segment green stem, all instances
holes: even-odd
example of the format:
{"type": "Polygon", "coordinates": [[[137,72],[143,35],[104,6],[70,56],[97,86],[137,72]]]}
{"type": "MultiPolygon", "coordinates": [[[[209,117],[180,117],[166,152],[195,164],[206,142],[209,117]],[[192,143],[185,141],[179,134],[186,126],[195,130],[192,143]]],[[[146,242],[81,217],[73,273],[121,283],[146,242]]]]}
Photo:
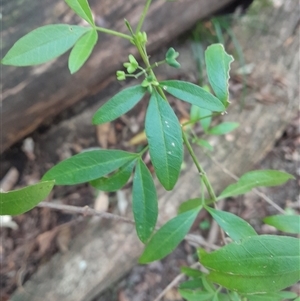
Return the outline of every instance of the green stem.
{"type": "Polygon", "coordinates": [[[156,62],[150,66],[151,69],[159,66],[167,62],[165,61],[167,60],[163,60],[156,62]]]}
{"type": "Polygon", "coordinates": [[[136,35],[139,31],[140,32],[141,29],[146,16],[150,5],[152,1],[153,0],[147,0],[146,4],[144,8],[138,24],[136,30],[136,35]]]}
{"type": "Polygon", "coordinates": [[[101,27],[97,27],[96,25],[95,29],[99,31],[100,32],[101,32],[111,35],[118,36],[118,37],[126,39],[130,41],[132,40],[132,37],[130,35],[124,34],[120,32],[108,29],[101,27]]]}
{"type": "Polygon", "coordinates": [[[143,154],[149,149],[149,145],[148,145],[145,147],[138,153],[141,158],[143,154]]]}
{"type": "Polygon", "coordinates": [[[212,199],[214,203],[216,200],[216,196],[212,187],[204,170],[200,164],[199,165],[198,159],[197,159],[189,141],[186,134],[185,133],[182,128],[182,134],[183,140],[194,163],[198,171],[207,190],[211,199],[212,199]]]}

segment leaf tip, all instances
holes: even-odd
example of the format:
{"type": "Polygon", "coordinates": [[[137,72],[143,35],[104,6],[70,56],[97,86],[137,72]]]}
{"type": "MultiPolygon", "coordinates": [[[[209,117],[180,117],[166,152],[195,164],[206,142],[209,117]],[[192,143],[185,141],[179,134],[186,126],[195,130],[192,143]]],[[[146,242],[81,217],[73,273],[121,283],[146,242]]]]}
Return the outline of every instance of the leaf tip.
{"type": "Polygon", "coordinates": [[[138,260],[138,263],[141,264],[147,264],[149,261],[146,259],[145,259],[143,255],[145,254],[143,253],[138,260]]]}

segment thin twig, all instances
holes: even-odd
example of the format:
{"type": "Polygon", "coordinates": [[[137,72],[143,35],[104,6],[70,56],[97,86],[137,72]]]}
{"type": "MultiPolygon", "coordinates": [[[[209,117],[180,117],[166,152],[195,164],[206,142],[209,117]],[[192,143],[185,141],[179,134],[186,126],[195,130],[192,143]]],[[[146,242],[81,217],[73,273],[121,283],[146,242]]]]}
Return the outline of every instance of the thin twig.
{"type": "MultiPolygon", "coordinates": [[[[64,211],[70,214],[80,214],[84,216],[98,216],[103,218],[108,219],[119,221],[135,225],[134,221],[128,218],[119,216],[111,213],[95,210],[88,206],[82,207],[67,205],[60,204],[47,202],[42,202],[38,204],[38,207],[45,208],[49,208],[54,210],[63,211],[64,211]]],[[[187,241],[191,242],[200,246],[212,248],[210,249],[216,249],[219,247],[212,244],[205,242],[204,238],[200,236],[189,234],[187,234],[184,239],[187,241]]],[[[156,226],[156,230],[160,229],[156,226]]]]}
{"type": "Polygon", "coordinates": [[[47,202],[42,202],[38,204],[38,207],[46,208],[50,208],[54,210],[64,211],[73,214],[81,214],[84,216],[99,216],[106,219],[109,219],[121,221],[126,223],[135,224],[133,220],[123,217],[106,212],[95,210],[88,206],[81,207],[68,205],[59,204],[47,202]]]}
{"type": "Polygon", "coordinates": [[[205,247],[211,250],[216,250],[220,248],[220,247],[212,243],[207,242],[202,236],[193,234],[187,234],[184,239],[186,240],[192,245],[196,247],[203,246],[201,247],[205,247]]]}
{"type": "MultiPolygon", "coordinates": [[[[155,299],[154,301],[159,301],[164,297],[166,293],[174,287],[184,278],[185,274],[181,273],[182,274],[177,275],[165,288],[155,299]]],[[[197,262],[192,265],[189,267],[194,268],[196,267],[200,264],[197,262]]]]}
{"type": "MultiPolygon", "coordinates": [[[[253,189],[252,191],[257,195],[263,199],[269,204],[275,208],[278,211],[283,214],[285,214],[285,211],[272,200],[265,194],[260,191],[257,189],[253,189]]],[[[237,181],[240,179],[237,176],[231,172],[212,156],[210,156],[210,157],[215,164],[222,169],[222,171],[237,181]]]]}

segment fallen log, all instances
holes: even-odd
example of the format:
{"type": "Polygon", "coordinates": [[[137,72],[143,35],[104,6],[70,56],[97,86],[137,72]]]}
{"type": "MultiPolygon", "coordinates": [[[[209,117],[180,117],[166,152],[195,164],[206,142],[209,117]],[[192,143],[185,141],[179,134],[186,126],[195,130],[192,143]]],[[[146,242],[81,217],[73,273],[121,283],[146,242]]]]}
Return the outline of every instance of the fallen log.
{"type": "MultiPolygon", "coordinates": [[[[2,92],[2,105],[1,109],[2,123],[2,130],[1,152],[5,151],[8,147],[33,131],[44,122],[85,97],[96,94],[109,83],[109,77],[115,73],[121,66],[122,61],[127,57],[129,52],[135,53],[132,46],[129,42],[122,39],[100,34],[99,42],[84,68],[71,77],[67,68],[67,55],[40,66],[23,68],[3,66],[1,74],[2,92]]],[[[153,52],[188,29],[200,19],[205,18],[234,0],[207,0],[203,1],[193,0],[171,2],[154,0],[144,25],[149,37],[149,51],[153,52]]],[[[80,22],[77,18],[62,0],[46,1],[29,0],[25,1],[5,1],[3,5],[3,25],[1,50],[4,55],[13,44],[21,37],[32,30],[46,24],[65,23],[74,24],[80,22]]],[[[126,32],[126,28],[123,22],[124,18],[128,19],[134,27],[137,23],[145,1],[135,0],[126,1],[120,0],[111,1],[107,0],[96,1],[92,0],[90,4],[95,15],[96,21],[102,26],[119,31],[126,32]]]]}
{"type": "MultiPolygon", "coordinates": [[[[275,141],[282,133],[287,123],[296,112],[298,108],[299,92],[298,80],[299,60],[299,28],[298,24],[299,8],[295,2],[291,1],[283,4],[279,9],[267,9],[255,23],[263,26],[258,28],[249,27],[249,19],[242,19],[235,30],[238,39],[241,43],[246,61],[254,64],[254,69],[247,79],[249,85],[248,94],[245,99],[245,109],[241,110],[240,106],[236,103],[230,109],[229,114],[223,119],[240,122],[241,127],[232,133],[230,141],[223,138],[214,139],[215,146],[214,157],[233,173],[239,175],[252,168],[271,149],[275,141]],[[262,33],[261,28],[268,29],[262,33]]],[[[133,266],[142,250],[142,246],[136,237],[134,227],[128,224],[114,223],[104,228],[100,223],[91,225],[73,241],[70,251],[64,254],[56,254],[50,262],[40,267],[37,273],[20,289],[15,293],[11,300],[34,301],[42,300],[89,301],[123,275],[133,266]]],[[[198,175],[190,160],[186,159],[187,166],[174,190],[167,193],[159,188],[160,208],[159,225],[175,215],[177,207],[182,201],[196,196],[198,192],[196,188],[199,184],[198,175]]],[[[196,152],[217,192],[223,189],[230,181],[210,159],[204,157],[202,152],[198,148],[196,152]]],[[[95,107],[72,119],[72,126],[80,128],[88,125],[95,107]]],[[[66,121],[49,132],[47,138],[67,130],[70,126],[66,121]]],[[[192,55],[186,45],[179,51],[188,57],[192,55]]],[[[188,71],[193,72],[192,66],[188,71]]],[[[195,65],[190,62],[189,66],[195,65]]]]}

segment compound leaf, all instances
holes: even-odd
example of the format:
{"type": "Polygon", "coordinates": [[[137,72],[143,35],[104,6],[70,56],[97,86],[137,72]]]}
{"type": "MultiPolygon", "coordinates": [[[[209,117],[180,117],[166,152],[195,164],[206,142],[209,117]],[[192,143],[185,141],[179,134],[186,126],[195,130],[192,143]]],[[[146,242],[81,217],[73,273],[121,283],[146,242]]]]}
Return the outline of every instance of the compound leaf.
{"type": "Polygon", "coordinates": [[[167,92],[175,97],[179,99],[187,102],[210,111],[214,111],[221,112],[225,110],[225,108],[221,101],[210,93],[201,87],[191,83],[177,80],[169,80],[160,82],[160,86],[167,92]]]}
{"type": "Polygon", "coordinates": [[[300,233],[300,216],[298,215],[275,215],[273,216],[269,216],[264,218],[263,221],[267,224],[273,226],[279,230],[284,232],[293,233],[297,234],[300,233]]]}
{"type": "Polygon", "coordinates": [[[211,214],[213,218],[229,237],[236,241],[245,238],[256,235],[258,234],[256,232],[251,225],[244,220],[237,216],[231,213],[214,209],[206,206],[206,210],[211,214]]]}
{"type": "Polygon", "coordinates": [[[91,26],[95,25],[92,15],[90,7],[87,1],[88,0],[65,0],[68,5],[82,18],[87,21],[91,26]]]}
{"type": "Polygon", "coordinates": [[[98,110],[94,115],[92,121],[94,125],[105,123],[114,120],[124,114],[130,110],[142,99],[146,92],[145,88],[139,85],[135,86],[132,86],[121,91],[114,96],[103,105],[98,110]]]}
{"type": "Polygon", "coordinates": [[[43,181],[54,180],[56,185],[71,185],[88,182],[106,175],[114,171],[130,161],[134,160],[138,156],[135,154],[118,150],[91,150],[80,153],[59,163],[50,169],[43,177],[43,181]]]}
{"type": "Polygon", "coordinates": [[[8,52],[2,60],[1,63],[5,65],[22,66],[27,66],[41,64],[51,60],[61,55],[71,48],[81,36],[91,29],[88,28],[74,25],[56,24],[58,25],[46,25],[36,29],[27,34],[18,40],[8,52]]]}
{"type": "Polygon", "coordinates": [[[71,74],[73,74],[79,70],[90,56],[95,45],[97,43],[98,35],[96,30],[92,29],[84,35],[77,41],[75,45],[71,51],[68,62],[68,66],[71,74]]]}
{"type": "Polygon", "coordinates": [[[141,241],[145,243],[149,238],[153,232],[156,224],[158,213],[158,209],[156,189],[150,172],[145,164],[142,160],[138,160],[133,180],[132,201],[133,211],[137,234],[141,241]]]}
{"type": "Polygon", "coordinates": [[[135,164],[135,159],[131,162],[127,163],[124,165],[117,171],[112,175],[108,177],[102,177],[98,179],[91,181],[90,184],[91,185],[95,188],[99,190],[110,192],[113,192],[118,190],[122,188],[128,181],[132,173],[133,168],[135,164]]]}
{"type": "Polygon", "coordinates": [[[300,266],[299,239],[291,237],[266,235],[253,236],[227,245],[218,250],[211,253],[206,253],[200,250],[200,261],[210,272],[208,278],[212,281],[217,283],[228,289],[242,293],[266,293],[279,291],[297,282],[300,278],[300,266]]]}
{"type": "Polygon", "coordinates": [[[140,263],[147,263],[153,261],[158,260],[164,257],[173,251],[178,245],[189,231],[199,212],[201,207],[191,210],[178,215],[170,220],[157,231],[152,237],[149,242],[146,246],[144,251],[139,260],[140,263]]]}
{"type": "Polygon", "coordinates": [[[162,98],[156,91],[153,91],[146,114],[145,126],[145,130],[148,141],[151,160],[155,170],[155,172],[160,182],[166,190],[171,190],[175,185],[179,176],[183,159],[183,148],[181,128],[177,117],[167,101],[162,98]]]}
{"type": "Polygon", "coordinates": [[[28,211],[34,207],[40,202],[46,198],[51,191],[54,185],[55,181],[45,181],[33,185],[22,188],[17,190],[6,192],[0,192],[0,215],[16,215],[21,214],[28,211]]]}
{"type": "Polygon", "coordinates": [[[225,198],[230,196],[234,196],[246,193],[256,187],[266,186],[265,187],[271,186],[275,186],[283,184],[290,179],[295,179],[292,175],[285,172],[274,170],[256,170],[248,172],[241,177],[238,182],[230,185],[223,191],[217,199],[225,198]]]}
{"type": "Polygon", "coordinates": [[[214,44],[209,46],[205,52],[205,59],[207,72],[209,81],[211,86],[217,97],[224,105],[226,108],[228,105],[228,99],[229,95],[228,88],[229,73],[230,67],[231,62],[234,60],[232,56],[227,54],[222,44],[214,44]]]}

